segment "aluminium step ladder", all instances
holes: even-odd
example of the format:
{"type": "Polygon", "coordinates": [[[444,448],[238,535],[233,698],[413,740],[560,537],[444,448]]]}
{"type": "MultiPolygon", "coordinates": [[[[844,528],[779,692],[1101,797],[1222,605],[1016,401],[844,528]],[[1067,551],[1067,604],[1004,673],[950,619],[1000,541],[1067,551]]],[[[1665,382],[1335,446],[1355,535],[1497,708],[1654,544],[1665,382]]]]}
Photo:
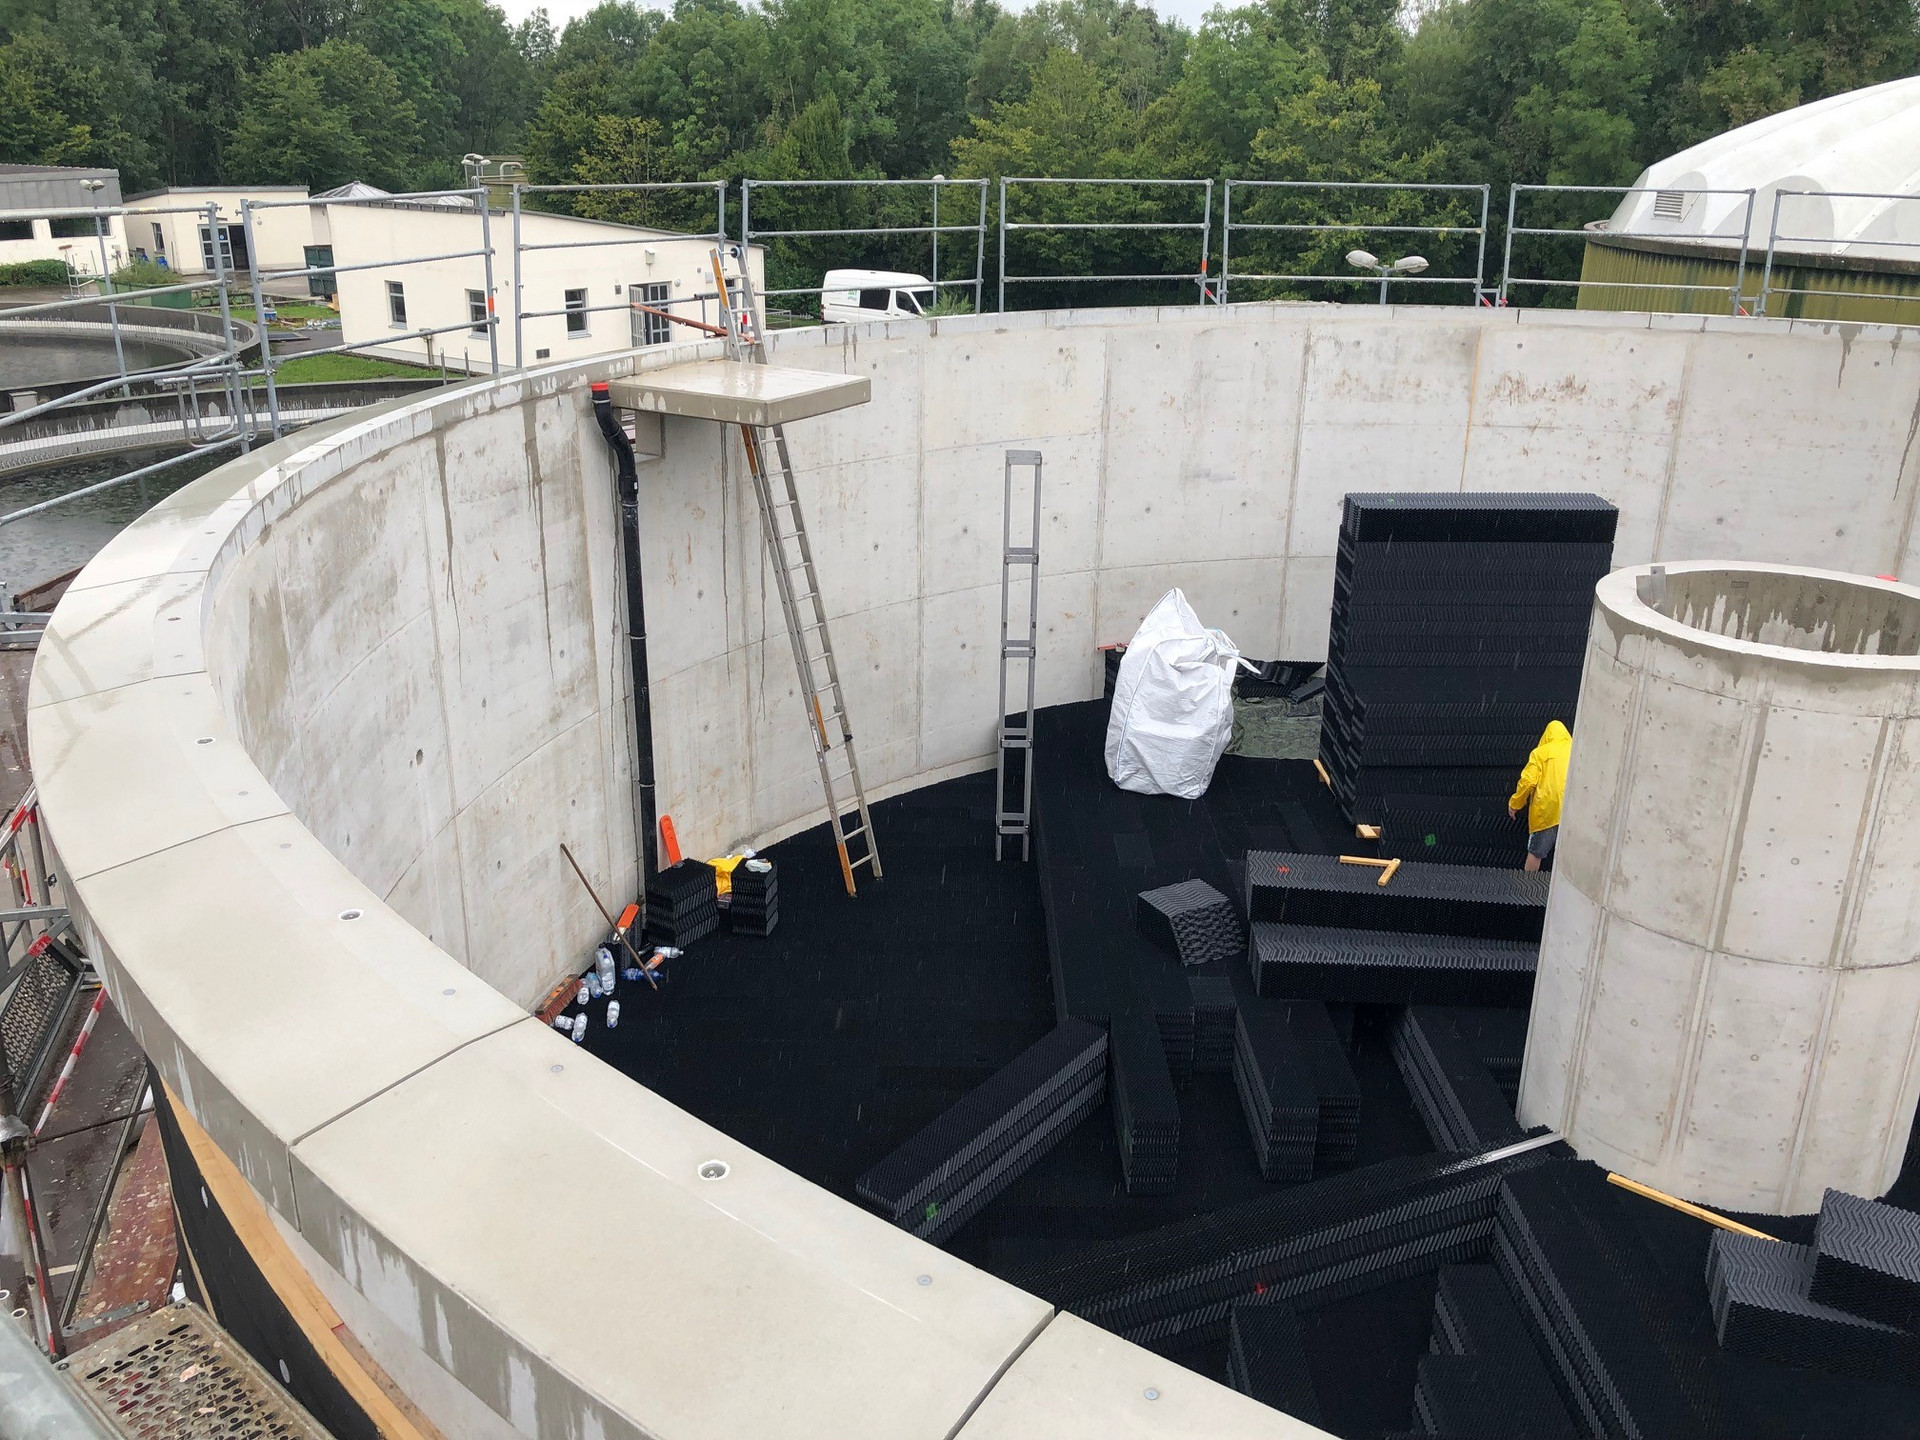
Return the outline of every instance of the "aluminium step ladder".
{"type": "MultiPolygon", "coordinates": [[[[740,430],[780,601],[792,647],[847,895],[856,895],[855,870],[865,865],[875,880],[883,874],[814,560],[797,494],[793,468],[783,426],[740,425],[740,430]]],[[[730,358],[766,364],[749,268],[736,245],[710,251],[730,358]],[[735,274],[727,274],[727,259],[733,259],[735,274]]]]}
{"type": "Polygon", "coordinates": [[[1003,509],[1003,552],[999,663],[998,743],[996,767],[996,860],[1001,860],[1006,837],[1020,837],[1022,861],[1029,859],[1033,783],[1035,682],[1037,660],[1042,456],[1040,451],[1010,450],[1005,453],[1005,483],[1003,509]],[[1032,469],[1032,516],[1025,544],[1013,543],[1015,468],[1032,469]],[[1024,638],[1015,638],[1012,605],[1015,566],[1026,566],[1026,621],[1024,638]],[[1008,713],[1010,667],[1025,665],[1025,715],[1017,720],[1008,713]],[[1008,799],[1009,761],[1018,753],[1020,774],[1017,809],[1008,799]]]}

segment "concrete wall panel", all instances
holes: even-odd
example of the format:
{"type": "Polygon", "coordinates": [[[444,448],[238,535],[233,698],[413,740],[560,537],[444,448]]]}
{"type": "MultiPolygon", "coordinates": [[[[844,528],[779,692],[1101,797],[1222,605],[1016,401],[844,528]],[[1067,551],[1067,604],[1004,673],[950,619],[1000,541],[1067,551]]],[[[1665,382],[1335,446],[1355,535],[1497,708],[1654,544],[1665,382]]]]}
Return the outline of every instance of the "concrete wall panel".
{"type": "MultiPolygon", "coordinates": [[[[780,1173],[521,1018],[554,979],[580,967],[601,925],[557,857],[563,839],[616,897],[638,889],[627,666],[611,467],[587,409],[586,380],[717,353],[702,343],[501,378],[377,408],[272,444],[185,487],[107,547],[74,587],[41,646],[28,722],[43,806],[92,949],[161,1074],[312,1253],[326,1283],[357,1294],[411,1361],[449,1377],[442,1428],[475,1434],[469,1402],[521,1432],[653,1436],[927,1434],[1300,1433],[1301,1427],[1075,1322],[1046,1321],[1046,1308],[780,1173]],[[655,1348],[619,1344],[638,1283],[677,1319],[655,1348]],[[609,1237],[589,1262],[524,1244],[556,1229],[609,1237]],[[738,1163],[722,1197],[690,1176],[717,1149],[738,1163]]],[[[1099,693],[1098,643],[1124,640],[1172,584],[1255,657],[1323,655],[1340,498],[1350,489],[1593,488],[1621,505],[1620,558],[1770,554],[1883,568],[1910,548],[1912,415],[1920,412],[1920,360],[1878,332],[1756,321],[1284,304],[976,317],[776,334],[773,361],[870,375],[873,404],[792,427],[864,766],[874,796],[991,764],[1003,450],[1047,453],[1039,695],[1046,704],[1099,693]]],[[[1729,1166],[1738,1147],[1677,1108],[1785,1116],[1792,1085],[1743,1073],[1693,1029],[1710,1012],[1726,1046],[1814,1067],[1792,1132],[1734,1192],[1795,1206],[1860,1155],[1856,1189],[1893,1173],[1920,1080],[1915,1037],[1913,685],[1846,678],[1829,690],[1785,690],[1700,641],[1655,645],[1632,625],[1596,628],[1571,810],[1606,808],[1621,824],[1568,814],[1522,1101],[1596,1157],[1684,1189],[1684,1166],[1729,1166]],[[1829,917],[1834,958],[1783,968],[1764,938],[1807,917],[1756,898],[1744,953],[1703,949],[1698,931],[1751,871],[1782,892],[1843,855],[1850,805],[1868,837],[1829,917]],[[1779,759],[1818,779],[1818,815],[1714,799],[1769,755],[1743,710],[1765,699],[1793,717],[1772,730],[1779,759]],[[1809,848],[1783,869],[1740,837],[1801,823],[1809,848]],[[1864,782],[1858,747],[1884,713],[1890,742],[1864,782]],[[1623,837],[1655,847],[1643,865],[1605,851],[1623,837]]],[[[672,418],[639,473],[659,801],[694,854],[791,832],[820,816],[817,771],[736,437],[672,418]]]]}

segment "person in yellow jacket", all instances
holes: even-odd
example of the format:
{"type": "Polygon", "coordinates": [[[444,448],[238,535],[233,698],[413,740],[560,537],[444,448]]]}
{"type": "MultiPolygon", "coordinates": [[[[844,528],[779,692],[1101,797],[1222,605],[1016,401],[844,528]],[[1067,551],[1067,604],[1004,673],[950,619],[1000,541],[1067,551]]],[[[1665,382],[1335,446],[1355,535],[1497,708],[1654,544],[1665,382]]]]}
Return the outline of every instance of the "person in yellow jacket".
{"type": "Polygon", "coordinates": [[[1560,721],[1550,721],[1526,763],[1508,807],[1510,814],[1517,818],[1523,806],[1527,808],[1529,835],[1524,869],[1537,872],[1555,847],[1571,749],[1571,734],[1560,721]]]}

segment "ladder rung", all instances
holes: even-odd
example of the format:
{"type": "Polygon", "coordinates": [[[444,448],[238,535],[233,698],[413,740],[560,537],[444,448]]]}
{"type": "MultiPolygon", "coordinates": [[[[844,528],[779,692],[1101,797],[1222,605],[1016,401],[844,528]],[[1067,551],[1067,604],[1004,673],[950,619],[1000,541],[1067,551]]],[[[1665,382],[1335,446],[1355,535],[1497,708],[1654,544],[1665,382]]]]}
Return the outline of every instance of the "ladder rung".
{"type": "Polygon", "coordinates": [[[1003,657],[1011,659],[1032,659],[1037,657],[1037,647],[1033,642],[1019,641],[1003,642],[1002,651],[1003,657]]]}
{"type": "Polygon", "coordinates": [[[850,867],[856,867],[862,865],[867,865],[871,867],[877,865],[877,855],[870,850],[866,853],[857,857],[849,857],[848,863],[850,867]]]}
{"type": "Polygon", "coordinates": [[[1036,547],[1017,547],[1007,549],[1004,553],[1004,563],[1038,563],[1039,555],[1036,547]]]}
{"type": "Polygon", "coordinates": [[[1031,736],[1022,734],[1003,733],[1000,737],[999,745],[1001,749],[1016,750],[1032,750],[1033,744],[1031,736]]]}
{"type": "Polygon", "coordinates": [[[841,837],[842,843],[867,833],[867,827],[861,826],[854,829],[842,832],[841,837]]]}

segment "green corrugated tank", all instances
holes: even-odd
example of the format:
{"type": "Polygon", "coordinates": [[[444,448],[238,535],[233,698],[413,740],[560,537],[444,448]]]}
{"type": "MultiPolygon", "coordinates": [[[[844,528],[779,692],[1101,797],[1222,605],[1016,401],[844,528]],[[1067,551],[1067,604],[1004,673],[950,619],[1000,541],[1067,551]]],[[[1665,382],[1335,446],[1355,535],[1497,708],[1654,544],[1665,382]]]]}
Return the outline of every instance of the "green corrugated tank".
{"type": "MultiPolygon", "coordinates": [[[[1584,250],[1578,309],[1731,314],[1734,289],[1740,274],[1737,247],[1590,236],[1584,250]]],[[[1864,323],[1920,324],[1920,264],[1885,260],[1844,260],[1833,257],[1786,257],[1776,254],[1767,308],[1769,316],[1864,323]]],[[[1750,250],[1740,288],[1742,313],[1756,313],[1767,255],[1763,246],[1750,250]]]]}

